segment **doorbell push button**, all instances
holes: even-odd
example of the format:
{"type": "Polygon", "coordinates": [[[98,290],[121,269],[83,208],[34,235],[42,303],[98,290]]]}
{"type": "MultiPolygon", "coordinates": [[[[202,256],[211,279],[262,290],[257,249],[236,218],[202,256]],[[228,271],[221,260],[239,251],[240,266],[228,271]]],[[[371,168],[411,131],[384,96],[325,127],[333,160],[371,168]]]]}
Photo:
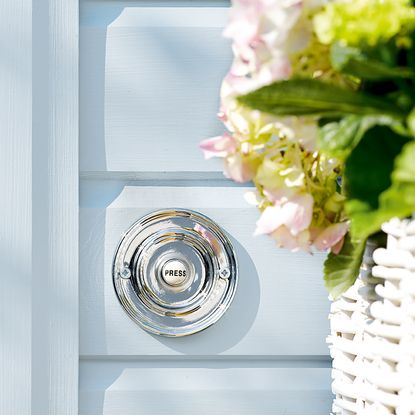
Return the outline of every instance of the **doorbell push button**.
{"type": "Polygon", "coordinates": [[[140,219],[130,227],[122,237],[116,250],[113,265],[113,281],[116,295],[125,311],[137,324],[150,333],[173,337],[178,337],[193,334],[205,329],[219,320],[231,304],[236,291],[238,276],[236,257],[231,241],[224,231],[212,220],[197,212],[181,209],[172,209],[154,212],[140,219]]]}
{"type": "Polygon", "coordinates": [[[181,260],[168,260],[162,267],[162,277],[165,282],[169,285],[174,286],[180,286],[190,277],[188,268],[186,266],[181,260]]]}

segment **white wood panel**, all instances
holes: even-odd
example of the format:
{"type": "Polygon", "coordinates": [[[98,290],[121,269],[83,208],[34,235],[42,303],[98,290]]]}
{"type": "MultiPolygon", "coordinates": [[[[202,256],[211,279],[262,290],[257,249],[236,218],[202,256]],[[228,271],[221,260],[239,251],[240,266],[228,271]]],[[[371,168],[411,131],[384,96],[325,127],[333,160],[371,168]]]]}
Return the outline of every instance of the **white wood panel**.
{"type": "Polygon", "coordinates": [[[244,415],[272,415],[276,414],[293,415],[320,415],[329,413],[331,401],[330,382],[330,369],[326,368],[232,367],[210,367],[208,362],[202,368],[180,367],[136,367],[118,362],[113,363],[105,362],[82,362],[81,367],[80,398],[80,415],[125,415],[150,414],[155,415],[170,414],[193,415],[233,414],[244,415]]]}
{"type": "Polygon", "coordinates": [[[30,413],[31,399],[31,286],[31,258],[32,240],[31,219],[32,215],[31,196],[32,192],[31,177],[32,126],[31,107],[31,17],[32,9],[30,0],[0,1],[0,39],[1,45],[0,82],[0,186],[2,197],[0,221],[0,264],[2,283],[0,291],[0,414],[25,415],[30,413]]]}
{"type": "Polygon", "coordinates": [[[223,133],[224,128],[216,118],[219,104],[219,91],[221,80],[229,68],[231,57],[230,44],[220,36],[228,15],[228,7],[208,6],[196,7],[189,1],[179,7],[149,7],[139,2],[120,2],[86,2],[83,7],[81,23],[81,43],[80,90],[81,96],[80,117],[81,150],[80,155],[81,171],[174,172],[218,171],[222,168],[219,160],[204,161],[197,144],[201,139],[223,133]]]}
{"type": "Polygon", "coordinates": [[[325,341],[328,330],[327,316],[328,312],[327,294],[322,283],[322,255],[295,254],[277,248],[269,237],[252,237],[254,223],[259,214],[256,209],[244,204],[242,197],[246,189],[230,187],[174,187],[118,186],[115,181],[113,187],[108,187],[105,195],[83,193],[81,216],[81,235],[80,239],[81,259],[80,322],[82,355],[175,355],[179,354],[202,355],[324,355],[328,353],[325,341]],[[132,223],[150,211],[170,207],[185,207],[200,211],[218,222],[230,235],[235,245],[240,265],[240,283],[234,302],[229,310],[216,325],[203,332],[186,338],[170,339],[150,335],[144,332],[129,319],[118,302],[112,286],[111,263],[119,238],[132,223]]]}

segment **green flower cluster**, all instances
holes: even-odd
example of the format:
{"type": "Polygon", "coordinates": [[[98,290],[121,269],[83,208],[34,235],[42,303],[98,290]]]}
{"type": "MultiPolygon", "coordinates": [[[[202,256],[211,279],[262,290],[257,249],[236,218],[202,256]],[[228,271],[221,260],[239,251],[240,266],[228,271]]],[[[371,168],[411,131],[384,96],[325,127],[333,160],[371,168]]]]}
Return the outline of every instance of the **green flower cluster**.
{"type": "Polygon", "coordinates": [[[324,10],[314,16],[314,29],[321,43],[328,44],[339,42],[345,45],[352,46],[366,44],[370,46],[374,46],[379,42],[384,42],[399,34],[403,35],[411,31],[415,28],[415,10],[412,6],[410,0],[344,0],[328,3],[324,10]]]}

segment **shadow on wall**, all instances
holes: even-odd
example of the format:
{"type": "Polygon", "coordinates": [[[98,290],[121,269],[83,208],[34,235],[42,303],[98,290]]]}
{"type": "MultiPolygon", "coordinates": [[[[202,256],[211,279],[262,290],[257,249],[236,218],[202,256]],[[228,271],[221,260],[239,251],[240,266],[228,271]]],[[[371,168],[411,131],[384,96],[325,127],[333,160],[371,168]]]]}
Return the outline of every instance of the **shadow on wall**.
{"type": "Polygon", "coordinates": [[[169,361],[151,360],[139,362],[128,361],[128,368],[124,362],[107,362],[105,369],[99,362],[81,362],[81,387],[79,415],[121,414],[126,415],[146,414],[197,415],[226,414],[251,415],[265,414],[292,415],[303,414],[306,407],[307,415],[316,415],[329,414],[331,405],[330,380],[327,369],[265,368],[257,364],[253,366],[241,367],[221,362],[217,363],[198,361],[169,361]]]}
{"type": "Polygon", "coordinates": [[[257,314],[260,302],[260,291],[259,278],[254,264],[248,253],[242,245],[235,239],[231,237],[237,255],[239,271],[239,281],[234,300],[228,310],[217,323],[202,332],[190,336],[179,338],[170,338],[153,335],[154,338],[171,349],[185,354],[198,355],[206,355],[219,354],[229,349],[238,343],[245,335],[249,330],[254,322],[257,314]]]}
{"type": "Polygon", "coordinates": [[[162,7],[158,10],[148,12],[147,7],[135,7],[135,3],[124,2],[128,7],[112,2],[82,1],[81,5],[80,50],[80,172],[132,171],[203,171],[208,170],[221,171],[220,159],[203,163],[203,154],[198,148],[198,143],[201,139],[221,134],[224,128],[215,115],[219,106],[219,85],[230,64],[231,52],[225,40],[221,37],[223,12],[213,12],[215,8],[206,8],[205,23],[199,27],[189,24],[193,12],[196,19],[202,20],[203,11],[196,12],[190,7],[178,8],[162,7]],[[177,143],[179,139],[181,152],[186,155],[186,164],[179,156],[177,143]]]}
{"type": "Polygon", "coordinates": [[[80,8],[80,74],[80,95],[79,99],[80,117],[80,167],[83,171],[82,159],[86,154],[93,155],[95,169],[106,171],[105,127],[105,78],[106,44],[108,26],[119,17],[124,10],[124,6],[116,5],[105,7],[103,11],[92,2],[80,1],[80,8]]]}

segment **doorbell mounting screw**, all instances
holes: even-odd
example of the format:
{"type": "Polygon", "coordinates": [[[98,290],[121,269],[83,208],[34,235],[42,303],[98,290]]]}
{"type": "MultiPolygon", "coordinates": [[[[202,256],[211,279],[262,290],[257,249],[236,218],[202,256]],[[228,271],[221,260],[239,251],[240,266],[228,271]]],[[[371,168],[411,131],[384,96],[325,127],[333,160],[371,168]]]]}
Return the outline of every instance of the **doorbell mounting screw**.
{"type": "Polygon", "coordinates": [[[128,264],[124,264],[124,266],[120,272],[120,274],[121,278],[125,279],[129,279],[131,276],[131,272],[128,266],[128,264]]]}
{"type": "Polygon", "coordinates": [[[226,279],[230,277],[230,272],[228,268],[225,268],[221,270],[220,274],[221,278],[226,279]]]}

